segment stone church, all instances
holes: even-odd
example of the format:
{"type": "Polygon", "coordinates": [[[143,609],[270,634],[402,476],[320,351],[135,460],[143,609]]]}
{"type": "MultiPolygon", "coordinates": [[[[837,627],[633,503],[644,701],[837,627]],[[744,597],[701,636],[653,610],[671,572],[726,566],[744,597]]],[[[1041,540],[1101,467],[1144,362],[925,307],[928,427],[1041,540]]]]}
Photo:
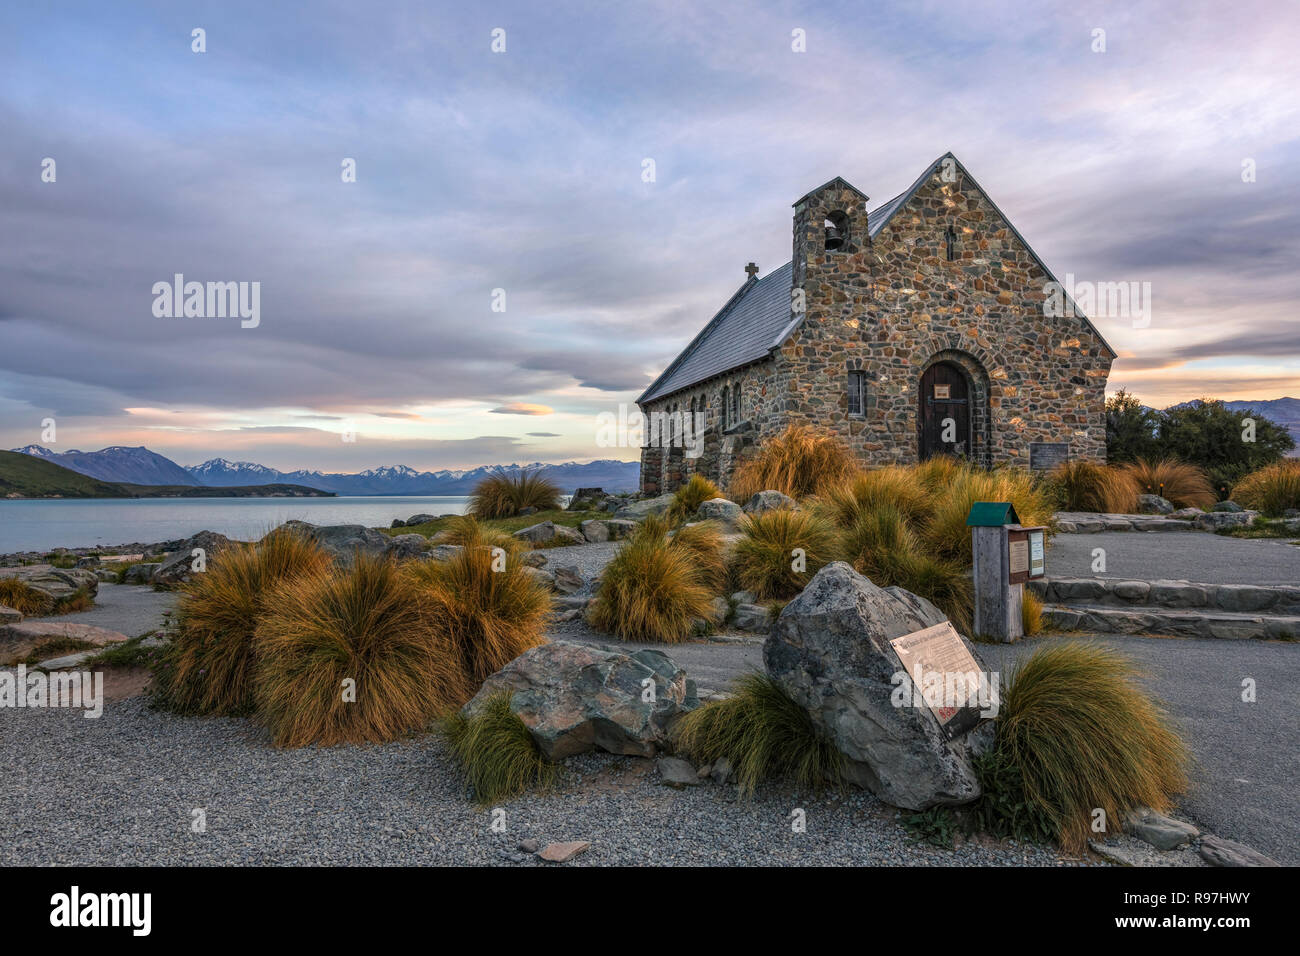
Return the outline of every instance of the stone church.
{"type": "Polygon", "coordinates": [[[1007,463],[1045,469],[1062,460],[1105,458],[1104,391],[1115,352],[1080,310],[1045,308],[1056,279],[998,207],[950,152],[932,163],[905,192],[868,212],[868,196],[838,176],[794,203],[793,261],[759,278],[752,262],[745,282],[636,402],[648,419],[703,421],[703,428],[684,442],[680,426],[648,438],[641,457],[641,490],[652,495],[671,491],[697,471],[725,487],[735,467],[758,442],[794,423],[805,423],[838,436],[864,464],[913,463],[938,454],[958,455],[986,467],[1007,463]]]}

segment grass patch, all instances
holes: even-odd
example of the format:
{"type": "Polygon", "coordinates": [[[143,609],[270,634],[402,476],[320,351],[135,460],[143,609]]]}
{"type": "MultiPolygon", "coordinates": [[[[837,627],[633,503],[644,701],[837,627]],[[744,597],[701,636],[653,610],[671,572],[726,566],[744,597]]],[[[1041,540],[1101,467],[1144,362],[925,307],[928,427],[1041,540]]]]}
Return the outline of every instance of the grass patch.
{"type": "Polygon", "coordinates": [[[463,676],[449,651],[424,592],[396,562],[359,556],[350,568],[332,567],[288,580],[278,588],[258,623],[255,692],[258,718],[269,727],[274,745],[281,747],[351,743],[384,743],[421,729],[458,702],[463,691],[463,676]]]}
{"type": "Polygon", "coordinates": [[[824,787],[842,785],[844,758],[832,743],[821,737],[805,709],[789,698],[776,681],[764,674],[748,673],[738,680],[735,694],[726,700],[711,702],[681,717],[674,730],[676,747],[699,763],[712,763],[725,757],[733,768],[742,795],[751,795],[761,782],[780,779],[790,781],[802,790],[818,791],[824,787]]]}
{"type": "Polygon", "coordinates": [[[511,475],[503,471],[497,471],[482,479],[475,487],[469,500],[469,513],[477,518],[488,519],[497,519],[517,516],[521,510],[532,507],[539,511],[554,510],[559,508],[561,493],[559,487],[538,472],[521,472],[511,475]]]}
{"type": "Polygon", "coordinates": [[[699,620],[708,618],[714,593],[710,583],[712,559],[702,560],[700,549],[705,546],[705,531],[681,537],[688,529],[682,529],[674,539],[667,536],[667,520],[651,516],[641,524],[607,566],[591,612],[592,626],[627,640],[678,643],[688,638],[699,620]]]}
{"type": "Polygon", "coordinates": [[[1043,632],[1043,602],[1037,595],[1026,587],[1023,591],[1022,597],[1021,616],[1022,629],[1024,636],[1036,636],[1043,632]]]}
{"type": "Polygon", "coordinates": [[[668,511],[668,518],[675,523],[688,520],[696,513],[702,503],[723,496],[717,485],[704,476],[696,473],[675,492],[673,502],[668,511]]]}
{"type": "Polygon", "coordinates": [[[82,666],[88,669],[101,668],[142,668],[155,669],[165,657],[166,646],[141,646],[144,639],[154,632],[148,634],[139,636],[109,648],[85,661],[82,666]]]}
{"type": "Polygon", "coordinates": [[[834,436],[806,425],[790,425],[783,432],[764,441],[753,456],[744,461],[735,471],[729,490],[734,501],[746,501],[755,493],[766,490],[776,490],[798,500],[838,485],[850,477],[857,468],[848,449],[834,436]]]}
{"type": "Polygon", "coordinates": [[[981,831],[1001,839],[1014,839],[1018,841],[1041,844],[1051,843],[1056,839],[1057,829],[1051,815],[1027,797],[1022,772],[1005,754],[992,750],[974,759],[973,764],[981,789],[981,797],[969,808],[967,820],[971,829],[981,831]]]}
{"type": "Polygon", "coordinates": [[[1210,481],[1204,471],[1193,465],[1171,458],[1154,461],[1142,459],[1122,467],[1123,471],[1130,476],[1140,493],[1158,495],[1165,498],[1176,508],[1194,507],[1208,510],[1215,502],[1217,497],[1210,481]]]}
{"type": "Polygon", "coordinates": [[[1289,460],[1263,468],[1248,475],[1235,484],[1232,489],[1233,500],[1245,507],[1271,517],[1278,517],[1290,509],[1300,509],[1300,461],[1289,460]]]}
{"type": "Polygon", "coordinates": [[[836,531],[828,521],[808,511],[792,511],[782,509],[744,516],[739,524],[743,537],[736,543],[732,560],[733,575],[740,588],[753,592],[758,599],[790,599],[801,591],[818,571],[835,557],[837,545],[836,531]],[[795,549],[801,549],[803,570],[795,570],[795,549]]]}
{"type": "Polygon", "coordinates": [[[79,639],[62,637],[52,637],[38,640],[30,651],[23,655],[16,655],[4,661],[2,666],[15,667],[22,664],[30,668],[35,667],[40,661],[80,651],[93,649],[99,645],[79,639]]]}
{"type": "Polygon", "coordinates": [[[1252,539],[1258,538],[1265,539],[1295,539],[1300,538],[1300,532],[1288,528],[1285,523],[1279,520],[1271,520],[1258,515],[1251,525],[1221,528],[1215,529],[1215,533],[1221,536],[1252,539]]]}
{"type": "Polygon", "coordinates": [[[430,610],[459,680],[452,702],[458,707],[470,699],[487,677],[527,650],[544,643],[544,625],[550,609],[550,596],[526,571],[520,562],[507,558],[503,570],[494,570],[495,557],[488,542],[493,538],[472,519],[462,519],[460,542],[465,548],[447,562],[419,562],[408,566],[409,577],[426,593],[430,610]]]}
{"type": "Polygon", "coordinates": [[[26,617],[45,617],[85,611],[94,606],[94,597],[87,588],[80,588],[68,595],[57,599],[15,577],[0,577],[0,603],[20,612],[26,617]]]}
{"type": "Polygon", "coordinates": [[[469,718],[458,711],[443,721],[441,730],[451,752],[461,769],[476,800],[485,805],[514,797],[533,789],[546,789],[552,786],[558,774],[558,767],[543,756],[525,725],[510,708],[510,694],[498,694],[487,699],[477,714],[469,718]]]}
{"type": "MultiPolygon", "coordinates": [[[[1085,460],[1064,462],[1050,473],[1046,483],[1060,510],[1081,512],[1130,514],[1136,512],[1140,488],[1133,472],[1085,460]]],[[[1027,523],[1022,512],[1022,523],[1027,523]]]]}
{"type": "Polygon", "coordinates": [[[1048,820],[1054,837],[1070,852],[1082,852],[1091,833],[1090,825],[1094,808],[1103,809],[1110,828],[1117,827],[1127,811],[1143,805],[1162,812],[1169,808],[1173,795],[1185,786],[1186,749],[1162,713],[1136,681],[1137,673],[1131,660],[1099,645],[1067,641],[1045,647],[1016,667],[1003,691],[992,759],[1003,763],[992,770],[1003,775],[1002,799],[1025,803],[1048,820]]]}
{"type": "Polygon", "coordinates": [[[313,542],[290,530],[274,531],[256,545],[230,547],[213,557],[206,572],[181,585],[176,617],[177,631],[156,671],[154,686],[155,703],[180,713],[234,715],[248,714],[254,707],[253,676],[256,651],[254,638],[256,628],[277,585],[299,576],[322,571],[330,562],[326,554],[313,542]]]}

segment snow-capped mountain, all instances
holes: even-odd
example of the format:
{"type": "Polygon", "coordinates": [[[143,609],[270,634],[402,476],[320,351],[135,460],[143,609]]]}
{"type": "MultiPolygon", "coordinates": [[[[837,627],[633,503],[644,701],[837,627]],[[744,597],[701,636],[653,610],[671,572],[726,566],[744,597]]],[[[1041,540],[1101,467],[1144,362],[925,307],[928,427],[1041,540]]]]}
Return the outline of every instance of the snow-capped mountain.
{"type": "Polygon", "coordinates": [[[149,485],[195,485],[203,483],[173,461],[142,446],[113,446],[91,452],[76,450],[57,452],[39,445],[30,445],[14,451],[45,459],[76,472],[104,481],[149,485]]]}

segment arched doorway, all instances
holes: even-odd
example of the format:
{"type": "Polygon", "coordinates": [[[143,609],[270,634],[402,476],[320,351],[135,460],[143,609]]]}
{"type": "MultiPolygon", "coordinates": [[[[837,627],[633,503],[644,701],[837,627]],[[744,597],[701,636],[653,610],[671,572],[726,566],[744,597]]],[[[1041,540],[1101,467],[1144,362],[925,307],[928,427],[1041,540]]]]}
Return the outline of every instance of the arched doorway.
{"type": "Polygon", "coordinates": [[[950,361],[939,361],[929,366],[922,375],[918,392],[918,458],[922,461],[941,454],[970,459],[974,455],[972,401],[972,388],[970,379],[962,366],[950,361]]]}

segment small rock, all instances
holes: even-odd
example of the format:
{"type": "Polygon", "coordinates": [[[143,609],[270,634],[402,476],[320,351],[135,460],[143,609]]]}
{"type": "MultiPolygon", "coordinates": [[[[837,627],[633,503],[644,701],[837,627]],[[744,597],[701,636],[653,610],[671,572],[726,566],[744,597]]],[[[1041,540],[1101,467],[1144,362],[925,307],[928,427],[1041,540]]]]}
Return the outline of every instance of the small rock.
{"type": "Polygon", "coordinates": [[[408,518],[404,524],[405,527],[414,527],[419,525],[437,520],[436,516],[428,514],[417,514],[408,518]]]}
{"type": "Polygon", "coordinates": [[[542,568],[548,563],[548,559],[544,552],[538,551],[530,551],[524,553],[519,559],[521,563],[527,566],[537,568],[542,568]]]}
{"type": "Polygon", "coordinates": [[[1274,867],[1279,865],[1276,861],[1243,844],[1217,837],[1211,834],[1203,834],[1200,839],[1199,852],[1201,857],[1212,865],[1224,867],[1274,867]]]}
{"type": "Polygon", "coordinates": [[[708,616],[709,622],[716,627],[722,626],[725,622],[730,612],[730,606],[725,598],[717,597],[710,602],[710,612],[708,616]]]}
{"type": "Polygon", "coordinates": [[[719,497],[705,501],[699,507],[696,513],[697,520],[714,520],[733,526],[743,513],[739,505],[727,499],[719,497]]]}
{"type": "Polygon", "coordinates": [[[0,605],[0,623],[20,623],[23,619],[23,614],[17,610],[4,605],[0,605]]]}
{"type": "Polygon", "coordinates": [[[724,757],[716,761],[711,768],[711,779],[718,784],[725,784],[730,782],[736,778],[730,761],[724,757]]]}
{"type": "Polygon", "coordinates": [[[390,529],[402,528],[406,526],[406,522],[404,520],[394,518],[390,525],[390,529]]]}
{"type": "Polygon", "coordinates": [[[688,761],[674,757],[660,757],[657,762],[657,766],[665,784],[676,789],[680,789],[688,786],[697,786],[702,782],[695,769],[688,761]]]}
{"type": "Polygon", "coordinates": [[[513,537],[536,545],[543,544],[557,544],[561,545],[586,543],[586,539],[577,529],[565,526],[557,525],[553,522],[547,521],[514,532],[513,537]]]}
{"type": "Polygon", "coordinates": [[[1212,507],[1212,511],[1218,513],[1238,513],[1244,510],[1241,505],[1231,500],[1216,502],[1212,507]]]}
{"type": "Polygon", "coordinates": [[[731,596],[731,600],[735,605],[752,604],[756,603],[757,599],[756,595],[752,592],[748,591],[736,591],[731,596]]]}
{"type": "Polygon", "coordinates": [[[553,586],[558,593],[569,595],[574,594],[582,590],[586,584],[576,566],[563,566],[555,569],[553,573],[553,586]]]}
{"type": "Polygon", "coordinates": [[[743,604],[736,607],[732,623],[736,629],[752,632],[761,633],[769,631],[772,624],[772,618],[769,609],[765,606],[753,604],[743,604]]]}
{"type": "Polygon", "coordinates": [[[638,525],[636,521],[623,519],[609,519],[604,522],[609,534],[609,540],[620,540],[628,537],[634,532],[638,525]]]}
{"type": "Polygon", "coordinates": [[[1139,494],[1138,499],[1138,513],[1143,514],[1171,515],[1174,511],[1174,506],[1164,497],[1152,494],[1139,494]]]}
{"type": "Polygon", "coordinates": [[[1160,850],[1171,850],[1188,843],[1199,834],[1199,830],[1190,824],[1168,817],[1147,808],[1143,808],[1128,815],[1124,822],[1124,828],[1126,832],[1160,850]]]}
{"type": "Polygon", "coordinates": [[[429,546],[429,540],[422,535],[413,533],[393,536],[390,541],[387,553],[398,560],[402,560],[420,557],[429,546]]]}
{"type": "Polygon", "coordinates": [[[520,841],[517,848],[524,853],[534,854],[538,852],[539,846],[539,840],[532,838],[527,838],[520,841]]]}
{"type": "Polygon", "coordinates": [[[568,861],[591,848],[591,843],[587,841],[569,841],[548,844],[539,854],[539,858],[548,862],[561,863],[568,861]]]}
{"type": "Polygon", "coordinates": [[[605,522],[597,519],[588,519],[580,523],[579,529],[584,537],[588,542],[604,542],[609,540],[610,532],[605,522]]]}
{"type": "Polygon", "coordinates": [[[776,490],[765,490],[754,494],[747,502],[742,510],[747,513],[760,513],[773,510],[796,510],[799,506],[794,499],[776,490]]]}

